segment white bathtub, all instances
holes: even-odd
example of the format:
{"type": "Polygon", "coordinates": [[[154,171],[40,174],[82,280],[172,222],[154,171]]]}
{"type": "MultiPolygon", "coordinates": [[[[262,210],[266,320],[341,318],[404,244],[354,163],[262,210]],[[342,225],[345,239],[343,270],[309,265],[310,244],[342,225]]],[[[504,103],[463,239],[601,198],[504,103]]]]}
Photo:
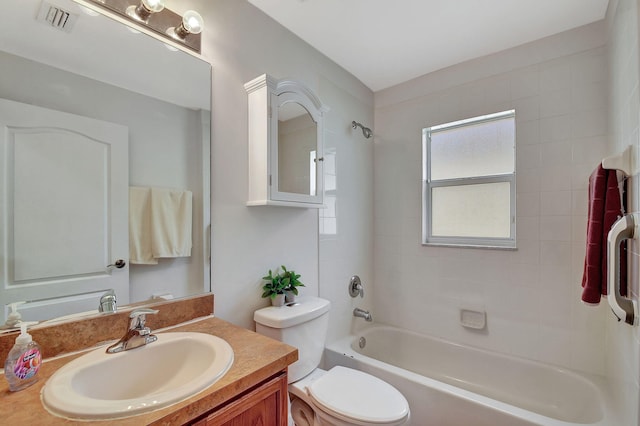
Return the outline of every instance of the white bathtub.
{"type": "Polygon", "coordinates": [[[568,370],[475,348],[469,347],[387,326],[374,325],[357,336],[351,336],[328,345],[325,351],[325,368],[342,365],[370,373],[390,383],[403,393],[410,405],[412,424],[422,426],[554,426],[587,425],[611,426],[606,414],[604,385],[598,378],[589,378],[568,370]],[[363,336],[367,344],[361,349],[358,342],[363,336]]]}

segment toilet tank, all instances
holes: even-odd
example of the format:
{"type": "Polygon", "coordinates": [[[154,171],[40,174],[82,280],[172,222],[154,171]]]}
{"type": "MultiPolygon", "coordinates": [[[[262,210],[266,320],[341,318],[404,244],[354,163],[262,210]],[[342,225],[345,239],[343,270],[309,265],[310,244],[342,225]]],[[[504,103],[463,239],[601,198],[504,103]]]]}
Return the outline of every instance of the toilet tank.
{"type": "Polygon", "coordinates": [[[330,302],[321,298],[309,297],[299,297],[295,303],[279,307],[269,307],[257,310],[254,314],[254,320],[256,324],[256,332],[298,348],[298,361],[288,367],[288,382],[292,383],[304,377],[319,366],[324,348],[328,325],[330,302]]]}

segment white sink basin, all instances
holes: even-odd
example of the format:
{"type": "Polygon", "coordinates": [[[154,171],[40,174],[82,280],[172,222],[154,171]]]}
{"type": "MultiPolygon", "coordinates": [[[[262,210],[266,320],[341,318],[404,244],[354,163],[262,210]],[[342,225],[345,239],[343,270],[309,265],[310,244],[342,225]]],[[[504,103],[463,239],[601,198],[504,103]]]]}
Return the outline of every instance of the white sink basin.
{"type": "Polygon", "coordinates": [[[142,347],[114,354],[107,354],[104,348],[95,350],[68,363],[51,376],[42,390],[42,400],[46,408],[53,414],[74,419],[109,419],[127,417],[159,409],[187,398],[205,389],[221,378],[233,364],[233,351],[230,345],[222,339],[208,334],[191,332],[157,333],[158,340],[142,347]]]}

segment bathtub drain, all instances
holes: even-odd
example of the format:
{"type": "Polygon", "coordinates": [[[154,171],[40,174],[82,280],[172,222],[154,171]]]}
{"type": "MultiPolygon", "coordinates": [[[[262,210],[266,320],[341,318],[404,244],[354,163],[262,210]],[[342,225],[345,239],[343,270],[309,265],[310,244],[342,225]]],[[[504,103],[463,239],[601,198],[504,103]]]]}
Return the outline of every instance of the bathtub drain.
{"type": "Polygon", "coordinates": [[[366,341],[365,337],[360,337],[359,340],[359,346],[361,349],[365,347],[366,345],[366,341]]]}

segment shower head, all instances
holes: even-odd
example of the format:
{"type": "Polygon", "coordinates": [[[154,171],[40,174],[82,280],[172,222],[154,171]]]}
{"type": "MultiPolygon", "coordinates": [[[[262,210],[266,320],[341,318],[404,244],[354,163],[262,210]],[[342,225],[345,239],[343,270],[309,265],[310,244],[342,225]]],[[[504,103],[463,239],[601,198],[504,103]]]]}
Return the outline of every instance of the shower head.
{"type": "Polygon", "coordinates": [[[363,126],[363,125],[354,121],[352,121],[352,128],[355,129],[359,127],[362,129],[363,136],[368,139],[372,137],[373,134],[371,129],[363,126]]]}

